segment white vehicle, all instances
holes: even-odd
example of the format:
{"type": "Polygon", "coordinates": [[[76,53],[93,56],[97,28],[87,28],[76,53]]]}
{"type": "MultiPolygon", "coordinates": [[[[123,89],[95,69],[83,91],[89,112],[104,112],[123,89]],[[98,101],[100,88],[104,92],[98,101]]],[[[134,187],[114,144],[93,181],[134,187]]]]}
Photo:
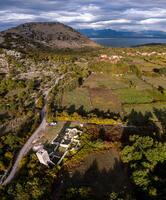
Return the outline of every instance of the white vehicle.
{"type": "Polygon", "coordinates": [[[54,126],[58,123],[56,122],[52,122],[48,125],[53,126],[54,126]]]}

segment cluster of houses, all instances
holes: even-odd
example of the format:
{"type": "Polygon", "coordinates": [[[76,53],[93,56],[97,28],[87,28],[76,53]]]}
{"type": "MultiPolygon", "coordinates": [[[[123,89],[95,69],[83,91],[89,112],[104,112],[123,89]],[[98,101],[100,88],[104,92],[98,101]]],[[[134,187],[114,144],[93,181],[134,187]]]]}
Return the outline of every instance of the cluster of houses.
{"type": "Polygon", "coordinates": [[[73,128],[71,129],[66,129],[66,130],[65,134],[63,138],[60,142],[55,139],[52,143],[64,148],[68,148],[72,142],[73,145],[74,144],[75,144],[75,148],[80,146],[80,142],[79,138],[82,133],[82,131],[77,130],[79,129],[73,128]]]}
{"type": "Polygon", "coordinates": [[[6,54],[10,56],[14,56],[16,58],[20,58],[21,57],[21,53],[14,50],[4,50],[6,54]]]}
{"type": "Polygon", "coordinates": [[[44,149],[43,145],[39,144],[34,146],[33,149],[36,153],[36,155],[39,160],[39,162],[47,166],[48,166],[51,164],[56,165],[54,164],[58,164],[59,165],[67,155],[70,152],[76,151],[80,148],[81,144],[80,141],[80,137],[82,133],[82,131],[81,131],[76,128],[68,128],[63,135],[57,135],[57,136],[51,143],[54,148],[53,149],[50,153],[45,149],[44,149]]]}
{"type": "Polygon", "coordinates": [[[113,64],[115,64],[119,62],[123,57],[118,55],[115,55],[109,56],[105,54],[101,54],[103,55],[100,55],[100,60],[105,61],[109,61],[113,64]]]}
{"type": "MultiPolygon", "coordinates": [[[[122,51],[122,53],[127,55],[128,56],[150,56],[148,57],[156,55],[159,56],[165,56],[166,54],[166,52],[162,52],[160,53],[155,51],[151,52],[142,52],[138,51],[134,52],[127,52],[127,53],[124,51],[122,51]]],[[[112,63],[113,64],[115,64],[119,62],[123,57],[124,56],[116,55],[109,56],[106,54],[101,54],[99,58],[101,61],[108,61],[112,63]]]]}
{"type": "MultiPolygon", "coordinates": [[[[143,52],[137,51],[136,53],[128,52],[127,55],[130,56],[137,56],[135,55],[142,56],[151,56],[155,55],[160,56],[165,56],[166,54],[165,52],[161,53],[155,52],[156,51],[150,52],[143,52]]],[[[121,52],[124,54],[126,54],[126,52],[121,52]]]]}

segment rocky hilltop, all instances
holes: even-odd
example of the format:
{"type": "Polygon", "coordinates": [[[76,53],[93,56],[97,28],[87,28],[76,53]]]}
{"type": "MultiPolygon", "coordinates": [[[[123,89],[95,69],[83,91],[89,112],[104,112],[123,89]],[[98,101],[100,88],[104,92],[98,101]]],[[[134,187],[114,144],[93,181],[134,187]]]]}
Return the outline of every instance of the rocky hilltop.
{"type": "Polygon", "coordinates": [[[81,34],[72,28],[61,23],[57,22],[34,22],[32,23],[26,23],[18,26],[14,28],[9,29],[0,33],[0,43],[1,47],[14,48],[18,48],[22,49],[27,48],[44,48],[46,47],[54,49],[62,49],[69,48],[73,49],[87,47],[95,47],[100,46],[85,36],[81,34]]]}

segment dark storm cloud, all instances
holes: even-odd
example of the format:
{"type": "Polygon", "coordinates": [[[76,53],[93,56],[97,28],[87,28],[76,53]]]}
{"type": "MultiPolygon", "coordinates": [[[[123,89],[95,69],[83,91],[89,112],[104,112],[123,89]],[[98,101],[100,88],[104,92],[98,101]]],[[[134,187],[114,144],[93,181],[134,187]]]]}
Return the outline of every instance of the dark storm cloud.
{"type": "Polygon", "coordinates": [[[166,30],[166,1],[164,0],[110,0],[25,0],[0,0],[0,29],[4,29],[11,26],[14,26],[21,23],[33,21],[59,21],[66,24],[70,25],[76,28],[107,28],[118,29],[141,30],[147,30],[151,29],[156,30],[166,30]]]}

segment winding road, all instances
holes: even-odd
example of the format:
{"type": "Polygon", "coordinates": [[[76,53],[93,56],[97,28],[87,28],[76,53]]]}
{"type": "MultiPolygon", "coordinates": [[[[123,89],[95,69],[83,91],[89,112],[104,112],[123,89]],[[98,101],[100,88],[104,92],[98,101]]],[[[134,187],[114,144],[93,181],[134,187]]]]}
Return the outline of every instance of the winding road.
{"type": "Polygon", "coordinates": [[[3,185],[5,185],[11,182],[14,177],[16,173],[20,162],[24,156],[26,156],[33,146],[33,142],[34,140],[38,140],[42,135],[42,134],[45,129],[47,124],[46,121],[46,111],[47,99],[50,92],[53,88],[56,84],[57,85],[60,80],[63,79],[66,74],[64,74],[56,79],[55,84],[44,93],[44,99],[45,101],[43,109],[41,111],[41,118],[42,120],[39,126],[36,130],[27,141],[22,148],[19,153],[11,170],[8,176],[2,184],[3,185]]]}

